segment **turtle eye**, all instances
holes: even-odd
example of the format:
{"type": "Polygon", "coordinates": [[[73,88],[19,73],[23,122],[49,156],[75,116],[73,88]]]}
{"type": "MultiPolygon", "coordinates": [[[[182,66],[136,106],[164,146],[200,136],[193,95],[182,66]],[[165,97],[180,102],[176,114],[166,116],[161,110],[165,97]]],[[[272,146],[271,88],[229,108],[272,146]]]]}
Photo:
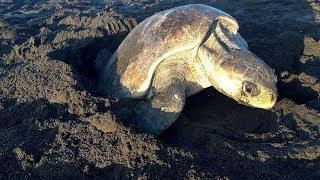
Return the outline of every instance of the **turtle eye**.
{"type": "Polygon", "coordinates": [[[245,95],[249,96],[254,97],[259,95],[260,91],[257,86],[257,85],[251,82],[246,81],[246,82],[243,83],[242,91],[245,95]]]}

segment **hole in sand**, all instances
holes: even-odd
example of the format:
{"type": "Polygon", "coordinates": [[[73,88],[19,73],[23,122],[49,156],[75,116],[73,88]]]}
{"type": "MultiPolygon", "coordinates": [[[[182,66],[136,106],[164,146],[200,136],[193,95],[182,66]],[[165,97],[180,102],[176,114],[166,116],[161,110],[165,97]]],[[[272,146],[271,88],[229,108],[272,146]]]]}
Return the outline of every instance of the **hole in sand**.
{"type": "Polygon", "coordinates": [[[59,60],[71,65],[75,69],[76,74],[80,75],[79,81],[80,87],[90,92],[90,93],[98,95],[96,90],[98,78],[98,74],[96,72],[94,68],[94,62],[97,56],[102,49],[106,49],[112,53],[113,53],[120,44],[125,37],[126,37],[126,33],[117,35],[116,37],[106,36],[102,38],[95,38],[89,37],[91,38],[75,39],[68,39],[63,42],[67,45],[62,48],[58,48],[51,52],[48,56],[52,59],[59,60]]]}
{"type": "Polygon", "coordinates": [[[203,91],[188,98],[183,111],[176,122],[163,134],[162,139],[171,144],[184,143],[188,144],[191,142],[209,134],[216,134],[229,137],[235,137],[244,133],[259,133],[272,132],[277,129],[276,120],[277,122],[277,116],[272,111],[268,111],[261,109],[253,108],[238,104],[236,101],[210,88],[208,88],[203,91]]]}

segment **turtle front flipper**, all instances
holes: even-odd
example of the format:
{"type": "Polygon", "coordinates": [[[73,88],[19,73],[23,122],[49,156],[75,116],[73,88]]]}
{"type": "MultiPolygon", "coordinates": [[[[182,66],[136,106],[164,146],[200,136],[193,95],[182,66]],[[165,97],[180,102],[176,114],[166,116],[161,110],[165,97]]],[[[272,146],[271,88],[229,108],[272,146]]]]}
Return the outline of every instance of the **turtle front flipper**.
{"type": "Polygon", "coordinates": [[[181,112],[184,106],[186,97],[186,92],[185,94],[186,86],[186,82],[185,73],[186,69],[183,61],[175,60],[171,60],[169,61],[165,60],[158,66],[153,77],[152,84],[149,90],[148,99],[144,100],[140,100],[136,103],[134,108],[135,114],[134,120],[137,127],[145,132],[155,135],[159,135],[164,131],[177,119],[181,112]]]}

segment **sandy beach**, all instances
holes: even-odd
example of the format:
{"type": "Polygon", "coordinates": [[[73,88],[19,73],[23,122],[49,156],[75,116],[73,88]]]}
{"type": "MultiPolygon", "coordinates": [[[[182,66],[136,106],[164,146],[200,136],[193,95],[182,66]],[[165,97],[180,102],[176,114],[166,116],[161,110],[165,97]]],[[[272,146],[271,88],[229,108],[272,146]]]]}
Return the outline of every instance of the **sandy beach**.
{"type": "Polygon", "coordinates": [[[320,2],[316,0],[214,0],[210,1],[196,0],[73,0],[0,0],[0,179],[24,178],[73,177],[84,179],[88,178],[131,179],[206,179],[256,178],[263,179],[320,179],[320,2]],[[108,99],[97,92],[97,74],[92,66],[99,53],[106,51],[114,52],[125,37],[138,23],[159,11],[191,3],[201,3],[223,10],[234,17],[240,25],[240,33],[249,44],[249,48],[277,72],[279,97],[275,106],[270,110],[251,108],[240,104],[211,88],[206,89],[188,98],[182,113],[174,124],[159,137],[140,132],[130,125],[121,115],[122,105],[118,105],[115,99],[108,99]]]}

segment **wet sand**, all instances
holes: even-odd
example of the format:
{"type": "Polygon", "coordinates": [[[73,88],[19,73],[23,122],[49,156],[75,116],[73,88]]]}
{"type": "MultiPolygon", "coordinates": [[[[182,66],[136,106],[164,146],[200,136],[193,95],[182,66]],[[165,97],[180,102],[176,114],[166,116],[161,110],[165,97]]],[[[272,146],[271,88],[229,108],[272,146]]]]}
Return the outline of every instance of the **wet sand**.
{"type": "Polygon", "coordinates": [[[176,0],[152,1],[63,1],[36,1],[0,0],[0,170],[0,178],[27,177],[25,178],[68,176],[83,178],[100,177],[120,179],[125,178],[224,178],[274,178],[285,179],[320,178],[320,4],[317,0],[277,0],[205,1],[180,1],[176,0]],[[124,123],[122,117],[115,116],[117,108],[112,107],[115,101],[101,96],[96,91],[97,74],[93,70],[92,64],[100,51],[107,50],[113,52],[135,25],[154,13],[173,7],[191,3],[203,3],[220,9],[232,15],[240,23],[240,33],[247,41],[251,50],[277,71],[278,79],[279,99],[275,107],[268,111],[246,107],[209,88],[187,99],[187,103],[178,120],[164,134],[157,138],[137,131],[130,124],[124,123]]]}

